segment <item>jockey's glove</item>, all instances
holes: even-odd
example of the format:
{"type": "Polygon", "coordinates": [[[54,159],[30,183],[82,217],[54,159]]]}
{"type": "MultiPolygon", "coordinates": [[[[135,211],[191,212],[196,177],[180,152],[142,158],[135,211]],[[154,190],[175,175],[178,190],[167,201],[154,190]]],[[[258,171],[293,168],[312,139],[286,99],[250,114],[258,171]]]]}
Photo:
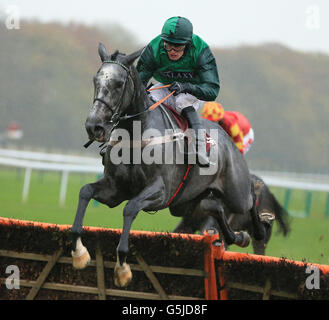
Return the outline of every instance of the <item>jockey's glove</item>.
{"type": "Polygon", "coordinates": [[[189,93],[190,89],[190,87],[189,83],[173,82],[169,88],[170,91],[175,91],[174,96],[175,96],[182,93],[189,93]]]}

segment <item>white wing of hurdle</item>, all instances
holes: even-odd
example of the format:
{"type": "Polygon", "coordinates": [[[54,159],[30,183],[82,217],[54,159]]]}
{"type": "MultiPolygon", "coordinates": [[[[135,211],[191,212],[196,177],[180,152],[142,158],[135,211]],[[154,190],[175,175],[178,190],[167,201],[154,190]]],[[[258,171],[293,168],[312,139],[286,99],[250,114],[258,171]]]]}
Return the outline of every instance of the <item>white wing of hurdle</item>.
{"type": "MultiPolygon", "coordinates": [[[[32,170],[57,171],[62,172],[61,185],[60,189],[59,202],[61,206],[64,205],[66,196],[68,177],[70,172],[97,173],[99,174],[103,172],[103,167],[100,159],[87,158],[66,156],[60,157],[57,155],[50,155],[44,158],[34,154],[30,153],[30,155],[24,154],[16,154],[19,158],[0,156],[0,165],[16,167],[25,168],[25,172],[22,196],[24,202],[27,200],[29,192],[31,176],[32,170]],[[50,159],[53,161],[60,160],[69,162],[76,161],[76,163],[62,163],[28,160],[27,160],[22,157],[29,157],[40,161],[40,159],[49,161],[50,159]]],[[[10,157],[14,155],[13,153],[10,153],[10,157]]]]}

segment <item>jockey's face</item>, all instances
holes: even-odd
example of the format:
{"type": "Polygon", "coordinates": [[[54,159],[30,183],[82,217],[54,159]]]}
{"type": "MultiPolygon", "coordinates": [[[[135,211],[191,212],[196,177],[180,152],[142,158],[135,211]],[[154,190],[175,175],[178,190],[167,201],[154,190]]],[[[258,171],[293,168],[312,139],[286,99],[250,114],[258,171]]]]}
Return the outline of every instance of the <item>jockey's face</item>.
{"type": "Polygon", "coordinates": [[[177,61],[178,60],[183,56],[185,48],[185,45],[177,45],[172,43],[164,42],[164,49],[167,51],[169,59],[173,61],[177,61]]]}

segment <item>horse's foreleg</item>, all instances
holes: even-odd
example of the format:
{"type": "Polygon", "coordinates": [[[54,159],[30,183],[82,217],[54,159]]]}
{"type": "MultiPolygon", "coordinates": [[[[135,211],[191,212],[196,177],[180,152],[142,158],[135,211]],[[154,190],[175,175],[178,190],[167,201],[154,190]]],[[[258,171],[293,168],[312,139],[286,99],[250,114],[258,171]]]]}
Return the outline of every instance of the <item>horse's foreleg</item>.
{"type": "Polygon", "coordinates": [[[100,202],[109,205],[109,199],[112,194],[115,190],[111,189],[106,179],[103,178],[92,184],[88,184],[82,187],[79,194],[79,199],[78,206],[74,222],[71,230],[72,244],[72,248],[73,266],[78,269],[83,269],[88,264],[90,260],[90,256],[87,250],[83,245],[81,241],[81,235],[83,228],[83,219],[88,205],[91,199],[95,199],[100,202]]]}
{"type": "Polygon", "coordinates": [[[72,241],[72,249],[73,267],[77,269],[81,269],[85,268],[90,261],[90,256],[87,249],[83,245],[81,241],[81,237],[83,222],[84,215],[89,202],[92,198],[94,193],[94,189],[91,184],[87,184],[81,188],[79,195],[79,201],[77,210],[75,218],[73,225],[71,229],[72,241]]]}
{"type": "Polygon", "coordinates": [[[132,278],[132,274],[129,265],[125,262],[129,251],[129,243],[128,243],[131,226],[139,211],[145,209],[154,210],[152,209],[160,208],[164,203],[164,186],[162,178],[158,178],[155,182],[146,188],[136,197],[130,200],[126,205],[123,211],[123,227],[122,232],[119,243],[117,249],[117,260],[114,272],[114,282],[116,286],[122,287],[128,285],[132,278]]]}

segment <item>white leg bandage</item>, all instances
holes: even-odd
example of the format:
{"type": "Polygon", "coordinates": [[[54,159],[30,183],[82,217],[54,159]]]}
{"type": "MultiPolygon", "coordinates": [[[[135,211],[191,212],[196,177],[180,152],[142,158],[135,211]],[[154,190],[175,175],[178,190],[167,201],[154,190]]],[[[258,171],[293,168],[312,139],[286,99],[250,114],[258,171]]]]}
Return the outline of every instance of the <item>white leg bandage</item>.
{"type": "Polygon", "coordinates": [[[76,250],[71,252],[73,258],[74,257],[80,257],[86,253],[87,251],[86,247],[83,246],[82,242],[80,237],[79,237],[76,242],[76,250]]]}
{"type": "MultiPolygon", "coordinates": [[[[180,114],[182,110],[183,109],[189,106],[193,106],[197,111],[203,104],[205,102],[198,99],[194,96],[188,93],[182,93],[175,96],[170,96],[164,103],[170,105],[168,106],[174,107],[180,114]]],[[[159,101],[170,93],[170,90],[167,88],[161,88],[163,89],[153,90],[150,93],[150,95],[154,101],[159,101]]],[[[151,89],[164,85],[162,83],[158,83],[151,87],[151,89]]]]}

